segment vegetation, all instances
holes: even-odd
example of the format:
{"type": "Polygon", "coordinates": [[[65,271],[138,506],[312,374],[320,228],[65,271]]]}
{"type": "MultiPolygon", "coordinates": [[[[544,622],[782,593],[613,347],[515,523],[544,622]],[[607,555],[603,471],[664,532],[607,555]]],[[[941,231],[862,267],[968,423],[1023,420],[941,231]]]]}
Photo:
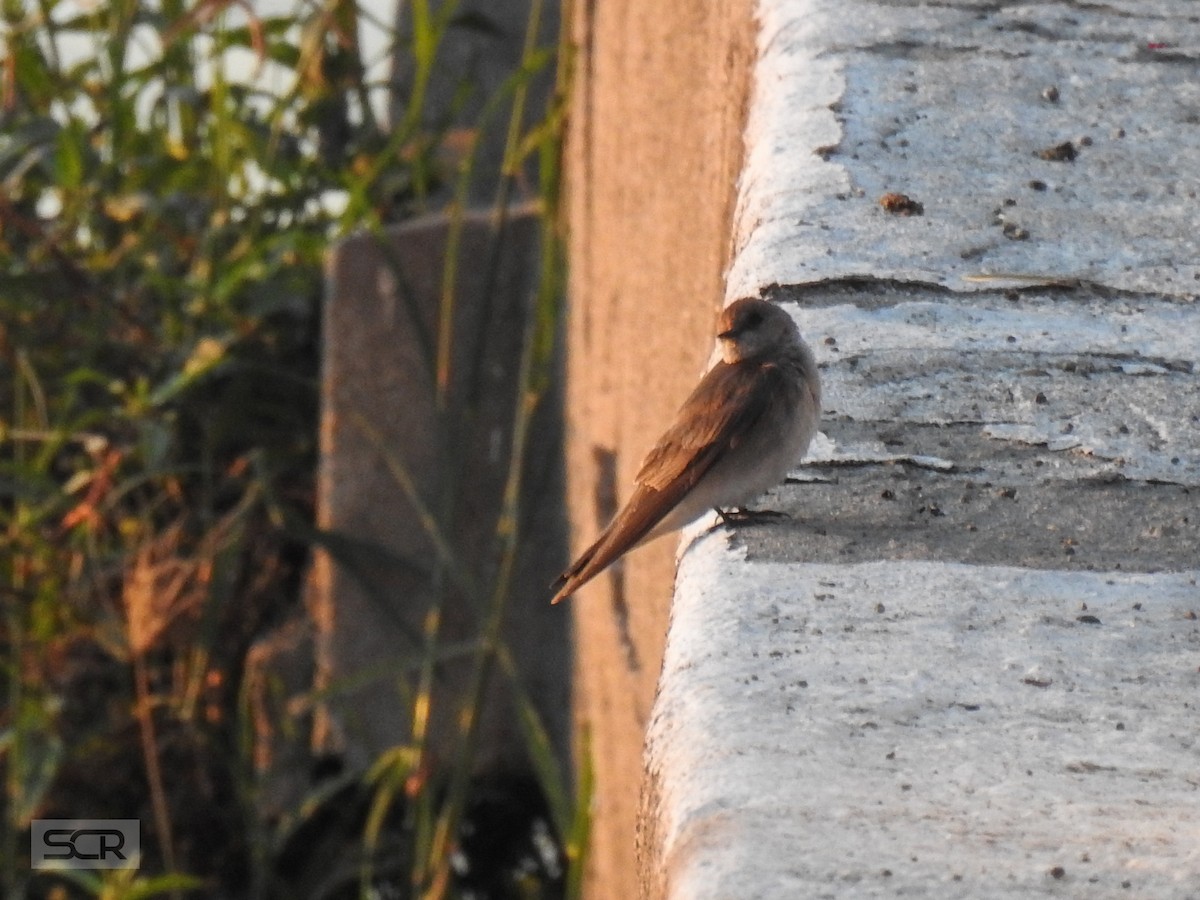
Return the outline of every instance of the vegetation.
{"type": "MultiPolygon", "coordinates": [[[[472,813],[469,742],[453,770],[414,780],[422,748],[398,746],[359,781],[326,783],[284,822],[263,822],[255,803],[250,714],[245,703],[246,658],[254,641],[294,609],[312,541],[317,354],[323,258],[329,243],[355,229],[377,229],[449,195],[452,215],[461,212],[474,165],[474,133],[458,156],[445,154],[444,132],[423,122],[424,91],[448,29],[488,27],[479,17],[457,16],[454,2],[411,1],[412,35],[402,48],[416,73],[400,119],[389,126],[377,111],[382,88],[358,40],[364,23],[392,35],[351,0],[299,0],[286,14],[260,17],[246,0],[4,0],[0,89],[0,701],[0,758],[5,786],[0,834],[0,874],[4,895],[136,897],[201,890],[205,896],[304,897],[280,872],[331,834],[354,841],[354,875],[310,896],[449,896],[468,892],[450,866],[472,813]],[[35,816],[142,817],[146,863],[140,872],[90,873],[67,880],[28,872],[28,825],[35,816]]],[[[542,0],[532,0],[524,61],[483,113],[510,124],[497,203],[503,208],[519,170],[535,167],[545,224],[542,284],[527,342],[524,389],[514,431],[519,437],[546,387],[562,279],[557,237],[559,106],[526,115],[525,88],[556,54],[536,42],[542,0]]],[[[586,826],[529,707],[522,710],[551,834],[569,873],[514,866],[473,896],[557,896],[576,889],[586,826]]],[[[473,652],[479,680],[512,672],[493,628],[507,595],[502,564],[498,584],[482,588],[480,635],[473,652]]],[[[509,502],[496,533],[501,559],[511,559],[520,470],[515,464],[509,502]]],[[[443,304],[452,304],[457,259],[447,259],[443,304]]]]}

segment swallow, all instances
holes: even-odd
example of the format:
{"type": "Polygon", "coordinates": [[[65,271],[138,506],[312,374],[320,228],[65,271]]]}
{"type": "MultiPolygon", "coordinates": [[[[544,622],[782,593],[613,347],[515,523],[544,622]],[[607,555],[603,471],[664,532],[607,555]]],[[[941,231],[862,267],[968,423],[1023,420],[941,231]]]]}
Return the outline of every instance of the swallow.
{"type": "Polygon", "coordinates": [[[822,390],[815,360],[791,316],[779,306],[761,299],[745,298],[728,305],[719,317],[716,335],[722,358],[707,372],[680,409],[675,420],[644,459],[628,501],[592,545],[552,584],[552,604],[562,601],[634,547],[683,527],[712,508],[721,514],[723,509],[743,506],[782,481],[806,451],[818,425],[822,390]]]}

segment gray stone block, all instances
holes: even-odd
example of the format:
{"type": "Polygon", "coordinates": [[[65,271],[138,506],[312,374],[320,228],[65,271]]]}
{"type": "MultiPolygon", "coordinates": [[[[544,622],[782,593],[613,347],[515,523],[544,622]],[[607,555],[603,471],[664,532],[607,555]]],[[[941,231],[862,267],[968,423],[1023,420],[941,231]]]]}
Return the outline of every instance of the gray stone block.
{"type": "MultiPolygon", "coordinates": [[[[469,581],[490,588],[499,561],[495,535],[509,459],[522,341],[536,285],[539,231],[536,214],[525,208],[512,212],[500,233],[490,214],[470,213],[463,230],[453,316],[452,359],[441,405],[433,364],[449,219],[430,216],[390,229],[382,239],[364,233],[336,246],[329,265],[324,337],[318,524],[331,534],[314,565],[309,604],[316,624],[319,679],[326,700],[315,740],[319,746],[345,754],[350,765],[365,765],[379,752],[412,736],[413,695],[427,617],[440,591],[443,598],[430,732],[435,761],[454,753],[460,707],[474,661],[463,651],[479,635],[480,611],[459,587],[457,575],[438,571],[436,546],[395,473],[399,467],[411,475],[423,504],[446,524],[445,536],[469,581]]],[[[569,656],[566,613],[548,606],[547,585],[565,562],[560,398],[553,388],[534,414],[524,469],[520,551],[506,616],[505,638],[520,668],[521,677],[563,755],[568,742],[569,656]]],[[[479,770],[524,769],[523,747],[504,677],[496,672],[486,702],[479,770]]]]}

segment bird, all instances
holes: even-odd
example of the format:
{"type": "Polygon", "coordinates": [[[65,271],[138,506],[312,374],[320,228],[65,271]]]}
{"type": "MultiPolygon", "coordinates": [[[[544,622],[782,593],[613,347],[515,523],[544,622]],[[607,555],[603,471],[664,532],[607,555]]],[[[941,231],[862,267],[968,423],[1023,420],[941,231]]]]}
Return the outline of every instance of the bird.
{"type": "Polygon", "coordinates": [[[816,361],[790,314],[770,301],[748,296],[727,305],[718,319],[716,336],[721,355],[680,408],[673,423],[643,460],[630,498],[596,540],[551,585],[553,605],[559,603],[634,547],[687,525],[711,508],[725,519],[724,509],[740,508],[780,482],[807,449],[819,422],[821,390],[816,361]]]}

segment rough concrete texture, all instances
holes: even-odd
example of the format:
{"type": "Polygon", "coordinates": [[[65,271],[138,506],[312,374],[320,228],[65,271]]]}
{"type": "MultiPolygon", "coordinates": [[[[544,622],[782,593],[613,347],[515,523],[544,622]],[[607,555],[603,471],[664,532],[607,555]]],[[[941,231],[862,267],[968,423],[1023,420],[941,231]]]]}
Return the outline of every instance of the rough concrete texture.
{"type": "MultiPolygon", "coordinates": [[[[489,214],[469,214],[461,237],[461,257],[480,264],[460,267],[453,320],[454,341],[444,412],[438,407],[432,365],[449,220],[435,215],[391,229],[383,239],[365,233],[339,244],[332,255],[325,315],[318,525],[328,533],[315,560],[309,600],[316,626],[319,685],[327,694],[316,743],[358,767],[412,735],[413,684],[423,653],[426,617],[436,596],[434,543],[396,473],[407,472],[427,509],[444,521],[444,534],[461,566],[445,588],[438,641],[450,647],[479,635],[481,610],[458,589],[462,575],[489,586],[498,566],[496,530],[507,471],[523,335],[537,277],[538,216],[527,208],[513,211],[501,232],[489,214]]],[[[565,563],[560,397],[550,396],[532,420],[523,485],[522,553],[518,557],[504,635],[545,723],[565,756],[568,742],[569,653],[566,614],[547,605],[546,586],[565,563]]],[[[459,652],[437,666],[429,730],[433,760],[447,760],[453,752],[473,657],[459,652]]],[[[527,771],[523,744],[502,677],[495,679],[487,706],[478,765],[481,773],[527,771]]]]}
{"type": "Polygon", "coordinates": [[[1200,897],[1200,784],[1195,729],[1200,647],[1200,526],[1194,504],[1200,477],[1200,324],[1193,207],[1200,184],[1200,120],[1194,115],[1200,20],[1174,2],[930,4],[765,0],[727,299],[762,293],[789,305],[818,356],[825,387],[823,430],[806,465],[764,502],[793,519],[704,535],[705,521],[684,541],[666,660],[648,743],[647,815],[653,840],[642,866],[650,897],[1200,897]]]}
{"type": "Polygon", "coordinates": [[[1200,897],[1200,774],[1195,724],[1200,700],[1200,591],[1196,571],[1162,576],[1062,572],[917,561],[817,564],[751,562],[725,548],[727,536],[717,531],[701,539],[681,574],[672,631],[651,733],[653,758],[666,777],[657,780],[664,841],[672,848],[668,896],[683,898],[1013,898],[1048,897],[1181,899],[1200,897]]]}
{"type": "Polygon", "coordinates": [[[973,280],[984,273],[1092,281],[1116,289],[1189,295],[1200,283],[1200,246],[1194,233],[1171,225],[1188,221],[1200,187],[1200,171],[1181,162],[1200,157],[1198,35],[1188,5],[1166,0],[1121,0],[1098,7],[1066,2],[999,4],[990,2],[912,3],[763,0],[757,77],[760,87],[748,127],[749,156],[738,207],[736,256],[729,287],[735,296],[757,293],[767,277],[784,286],[843,277],[877,276],[970,290],[997,286],[997,282],[973,280]],[[877,202],[887,192],[901,192],[924,206],[923,216],[888,215],[877,202]]]}
{"type": "Polygon", "coordinates": [[[802,484],[784,486],[773,505],[796,516],[791,522],[744,534],[752,555],[803,560],[929,559],[1070,569],[1155,571],[1196,565],[1200,528],[1193,491],[1200,486],[1200,326],[1194,305],[1171,298],[1114,296],[1092,289],[954,295],[946,292],[878,285],[868,292],[847,286],[791,290],[805,302],[802,318],[823,369],[826,434],[814,444],[802,484]]]}

